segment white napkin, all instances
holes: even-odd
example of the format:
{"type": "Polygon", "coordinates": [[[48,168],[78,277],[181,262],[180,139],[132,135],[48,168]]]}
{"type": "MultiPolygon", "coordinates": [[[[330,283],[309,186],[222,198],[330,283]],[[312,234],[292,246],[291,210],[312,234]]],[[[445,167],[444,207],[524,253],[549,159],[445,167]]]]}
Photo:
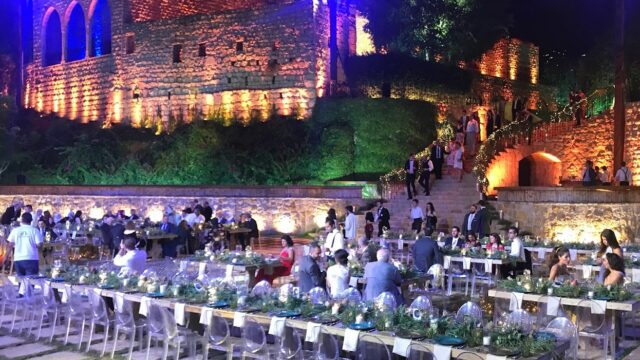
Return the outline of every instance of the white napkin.
{"type": "Polygon", "coordinates": [[[398,250],[402,251],[404,247],[404,241],[403,239],[399,239],[397,243],[398,245],[398,250]]]}
{"type": "Polygon", "coordinates": [[[444,261],[443,268],[445,269],[449,269],[451,260],[451,257],[449,256],[444,256],[444,261]]]}
{"type": "Polygon", "coordinates": [[[349,286],[356,288],[357,288],[359,277],[351,276],[349,282],[349,286]]]}
{"type": "Polygon", "coordinates": [[[185,308],[186,304],[184,303],[175,303],[174,310],[174,314],[175,320],[178,325],[184,326],[186,325],[185,312],[185,308]]]}
{"type": "Polygon", "coordinates": [[[200,262],[199,265],[199,269],[198,276],[202,276],[203,275],[206,273],[206,269],[207,263],[205,262],[200,262]]]}
{"type": "Polygon", "coordinates": [[[486,259],[485,262],[485,272],[490,273],[492,272],[492,260],[490,259],[486,259]]]}
{"type": "Polygon", "coordinates": [[[411,345],[411,339],[407,339],[395,336],[394,340],[393,353],[404,357],[408,357],[409,349],[411,345]]]}
{"type": "Polygon", "coordinates": [[[71,238],[74,239],[76,238],[77,233],[78,232],[74,231],[73,230],[71,238]]]}
{"type": "Polygon", "coordinates": [[[632,282],[640,282],[640,269],[636,268],[632,268],[631,270],[632,274],[632,282]]]}
{"type": "Polygon", "coordinates": [[[124,293],[115,293],[114,296],[114,302],[115,310],[120,313],[122,313],[124,306],[124,293]]]}
{"type": "Polygon", "coordinates": [[[98,288],[92,288],[93,291],[96,296],[101,296],[102,294],[102,289],[98,288]]]}
{"type": "Polygon", "coordinates": [[[451,358],[451,353],[452,347],[435,344],[434,345],[434,350],[433,354],[434,354],[436,360],[450,360],[451,358]]]}
{"type": "Polygon", "coordinates": [[[511,295],[509,309],[511,311],[517,310],[522,308],[521,307],[522,304],[524,293],[512,292],[511,295]]]}
{"type": "Polygon", "coordinates": [[[605,314],[606,308],[606,303],[608,303],[604,300],[592,300],[591,307],[591,313],[594,314],[605,314]]]}
{"type": "Polygon", "coordinates": [[[471,266],[471,258],[469,257],[463,257],[463,269],[466,270],[470,270],[471,266]]]}
{"type": "Polygon", "coordinates": [[[507,357],[505,356],[499,356],[495,355],[487,354],[485,360],[507,360],[507,357]]]}
{"type": "Polygon", "coordinates": [[[71,295],[72,288],[71,285],[67,284],[65,284],[64,287],[61,297],[61,302],[63,303],[67,303],[69,298],[71,295]]]}
{"type": "Polygon", "coordinates": [[[203,307],[201,310],[201,314],[200,318],[199,323],[203,325],[209,325],[213,316],[213,308],[203,307]]]}
{"type": "Polygon", "coordinates": [[[179,271],[181,272],[186,270],[187,266],[188,266],[188,262],[183,260],[184,261],[180,261],[179,271]]]}
{"type": "Polygon", "coordinates": [[[307,322],[307,327],[305,339],[306,342],[314,343],[318,341],[319,334],[321,329],[321,324],[311,322],[307,322]]]}
{"type": "Polygon", "coordinates": [[[226,276],[227,278],[232,277],[234,266],[232,265],[226,265],[226,276]]]}
{"type": "Polygon", "coordinates": [[[591,277],[592,270],[592,266],[587,264],[583,264],[585,265],[582,265],[583,275],[584,279],[590,279],[591,277]]]}
{"type": "Polygon", "coordinates": [[[275,336],[280,337],[284,334],[285,327],[285,323],[286,319],[281,317],[272,317],[269,329],[268,334],[275,336]]]}
{"type": "Polygon", "coordinates": [[[577,259],[577,249],[569,249],[570,255],[570,257],[572,261],[576,261],[577,259]]]}
{"type": "Polygon", "coordinates": [[[355,330],[348,328],[345,329],[344,337],[343,346],[342,350],[346,351],[350,351],[353,352],[357,350],[357,345],[360,331],[355,330]]]}
{"type": "Polygon", "coordinates": [[[543,261],[545,260],[546,254],[546,249],[544,248],[538,248],[538,260],[543,261]]]}
{"type": "Polygon", "coordinates": [[[150,305],[151,298],[144,296],[141,298],[140,305],[139,314],[144,316],[146,317],[148,313],[149,303],[150,305]]]}
{"type": "Polygon", "coordinates": [[[245,322],[246,314],[241,312],[236,312],[234,313],[233,326],[236,327],[240,328],[244,327],[245,322]]]}
{"type": "Polygon", "coordinates": [[[547,300],[547,311],[546,311],[548,316],[557,316],[559,307],[560,305],[560,298],[558,297],[548,297],[547,300]]]}

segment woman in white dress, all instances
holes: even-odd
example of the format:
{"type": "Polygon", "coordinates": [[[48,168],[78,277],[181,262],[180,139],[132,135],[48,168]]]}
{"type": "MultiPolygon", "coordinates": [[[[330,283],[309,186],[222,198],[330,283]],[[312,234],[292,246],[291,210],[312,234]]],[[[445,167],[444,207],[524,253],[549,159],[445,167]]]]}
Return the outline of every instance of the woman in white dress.
{"type": "Polygon", "coordinates": [[[334,253],[336,264],[327,269],[327,286],[329,293],[332,298],[336,298],[348,288],[350,278],[349,269],[347,265],[349,253],[341,248],[334,253]]]}
{"type": "Polygon", "coordinates": [[[477,119],[475,113],[468,122],[465,131],[466,136],[465,141],[466,152],[471,156],[475,155],[478,137],[479,129],[479,123],[477,119]]]}
{"type": "Polygon", "coordinates": [[[454,174],[456,170],[458,173],[458,181],[461,182],[462,180],[464,169],[463,170],[464,164],[463,160],[464,154],[464,153],[462,145],[460,142],[456,142],[454,153],[454,164],[453,166],[454,170],[454,174]]]}

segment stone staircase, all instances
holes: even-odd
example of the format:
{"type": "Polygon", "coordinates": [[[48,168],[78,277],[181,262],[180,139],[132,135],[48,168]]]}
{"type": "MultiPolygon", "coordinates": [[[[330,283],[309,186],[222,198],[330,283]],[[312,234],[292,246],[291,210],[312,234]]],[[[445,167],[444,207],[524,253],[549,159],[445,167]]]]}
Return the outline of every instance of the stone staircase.
{"type": "MultiPolygon", "coordinates": [[[[443,178],[435,181],[435,176],[431,176],[431,189],[429,197],[422,194],[416,180],[416,186],[419,193],[416,198],[420,201],[420,206],[424,212],[427,202],[433,202],[438,219],[437,231],[448,232],[451,226],[461,226],[464,217],[470,205],[481,199],[481,194],[478,190],[475,176],[469,172],[473,160],[467,160],[465,164],[465,173],[462,182],[458,182],[457,178],[446,173],[447,167],[443,170],[443,178]]],[[[411,200],[407,200],[406,188],[404,184],[394,184],[390,193],[390,197],[385,205],[389,209],[391,216],[390,225],[392,230],[410,230],[412,221],[408,216],[412,205],[411,200]]]]}

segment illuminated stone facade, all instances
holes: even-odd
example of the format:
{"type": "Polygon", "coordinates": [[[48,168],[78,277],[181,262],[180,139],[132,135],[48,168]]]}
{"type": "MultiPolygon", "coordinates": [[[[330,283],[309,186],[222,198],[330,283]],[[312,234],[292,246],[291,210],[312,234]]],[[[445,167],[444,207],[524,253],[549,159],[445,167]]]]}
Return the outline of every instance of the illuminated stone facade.
{"type": "Polygon", "coordinates": [[[332,31],[330,7],[326,0],[178,0],[169,2],[156,0],[35,0],[33,7],[34,29],[34,62],[27,66],[24,90],[24,106],[82,121],[104,120],[108,123],[126,122],[136,126],[175,121],[189,121],[195,117],[214,118],[265,119],[272,114],[307,116],[316,99],[328,93],[332,85],[345,79],[342,62],[355,52],[355,13],[352,4],[345,0],[336,1],[335,26],[337,59],[332,72],[329,38],[332,31]],[[96,46],[105,47],[106,38],[95,35],[97,7],[110,18],[110,54],[103,49],[95,50],[96,46]],[[87,46],[78,45],[73,24],[83,18],[87,46]],[[56,31],[61,31],[61,62],[49,53],[57,46],[56,31]],[[66,61],[73,50],[79,48],[87,54],[77,61],[66,61]],[[56,16],[60,19],[60,30],[56,29],[56,16]],[[71,16],[74,12],[83,16],[71,16]]]}

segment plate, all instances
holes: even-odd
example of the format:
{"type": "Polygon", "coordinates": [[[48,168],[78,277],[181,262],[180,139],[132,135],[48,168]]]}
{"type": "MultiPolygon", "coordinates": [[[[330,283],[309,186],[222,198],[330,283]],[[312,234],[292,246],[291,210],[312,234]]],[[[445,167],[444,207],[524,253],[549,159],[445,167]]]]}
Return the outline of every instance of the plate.
{"type": "Polygon", "coordinates": [[[311,321],[315,323],[326,324],[333,324],[337,323],[339,320],[338,316],[332,315],[315,315],[310,318],[311,321]]]}
{"type": "Polygon", "coordinates": [[[401,338],[414,340],[418,339],[422,339],[425,338],[425,335],[418,333],[414,331],[409,331],[402,329],[397,330],[399,331],[395,331],[395,335],[401,338]]]}
{"type": "Polygon", "coordinates": [[[373,322],[369,321],[364,321],[366,322],[355,323],[351,323],[348,327],[355,330],[363,331],[367,331],[375,329],[375,325],[373,322]]]}
{"type": "Polygon", "coordinates": [[[30,276],[26,276],[30,279],[43,279],[48,277],[45,275],[28,275],[30,276]]]}
{"type": "Polygon", "coordinates": [[[145,293],[144,296],[152,298],[161,298],[165,296],[162,293],[158,292],[154,292],[152,293],[145,293]]]}
{"type": "Polygon", "coordinates": [[[301,312],[300,311],[292,310],[282,310],[274,313],[273,316],[278,317],[282,317],[287,318],[300,316],[301,314],[301,312]]]}
{"type": "Polygon", "coordinates": [[[105,290],[110,290],[116,288],[112,285],[101,285],[103,286],[98,286],[98,288],[105,290]]]}
{"type": "Polygon", "coordinates": [[[228,302],[224,301],[215,301],[217,302],[209,303],[205,306],[218,309],[223,308],[229,307],[230,305],[228,302]]]}
{"type": "Polygon", "coordinates": [[[64,278],[60,277],[58,278],[50,278],[49,280],[52,282],[64,282],[65,280],[64,278]]]}
{"type": "Polygon", "coordinates": [[[514,357],[518,356],[521,352],[521,350],[519,349],[514,349],[500,348],[493,346],[492,346],[488,348],[488,352],[492,354],[493,355],[499,356],[514,357]]]}
{"type": "Polygon", "coordinates": [[[534,334],[536,339],[545,340],[551,340],[555,341],[557,337],[556,336],[554,333],[546,331],[540,331],[534,334]]]}
{"type": "Polygon", "coordinates": [[[433,339],[437,344],[441,345],[450,346],[460,346],[465,344],[465,340],[460,338],[449,336],[437,336],[433,339]]]}
{"type": "Polygon", "coordinates": [[[593,299],[596,300],[602,300],[607,301],[612,300],[612,297],[608,296],[594,296],[593,299]]]}

